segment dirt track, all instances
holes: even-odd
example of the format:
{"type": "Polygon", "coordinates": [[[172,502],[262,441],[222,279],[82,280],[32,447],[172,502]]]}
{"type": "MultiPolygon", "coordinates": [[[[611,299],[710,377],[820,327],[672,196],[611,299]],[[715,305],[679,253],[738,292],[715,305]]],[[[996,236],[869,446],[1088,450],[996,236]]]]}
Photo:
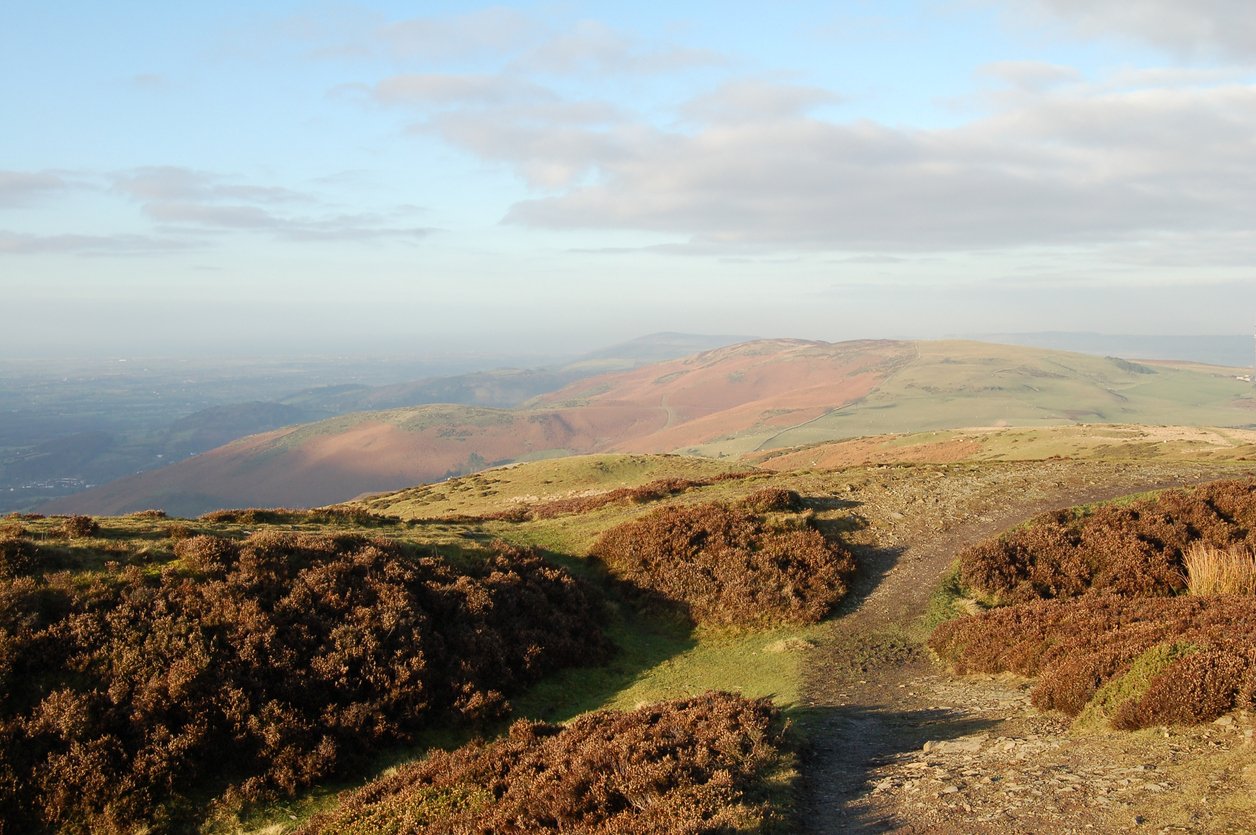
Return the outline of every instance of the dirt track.
{"type": "Polygon", "coordinates": [[[1038,712],[1028,703],[1028,683],[1007,678],[955,678],[929,659],[918,623],[933,590],[960,549],[1045,510],[1234,474],[1207,465],[1051,461],[1013,465],[881,469],[850,489],[843,503],[867,523],[854,535],[861,567],[860,578],[824,641],[806,659],[805,703],[812,745],[804,761],[803,821],[811,832],[987,832],[1256,831],[1256,810],[1246,805],[1256,779],[1251,726],[1245,719],[1194,729],[1151,730],[1135,734],[1073,732],[1064,718],[1038,712]]]}

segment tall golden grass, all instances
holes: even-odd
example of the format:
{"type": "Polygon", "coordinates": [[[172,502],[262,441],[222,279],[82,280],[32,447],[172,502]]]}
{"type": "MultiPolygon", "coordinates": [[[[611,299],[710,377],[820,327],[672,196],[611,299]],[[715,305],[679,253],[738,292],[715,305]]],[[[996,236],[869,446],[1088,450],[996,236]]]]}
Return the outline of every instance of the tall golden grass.
{"type": "Polygon", "coordinates": [[[1231,594],[1256,594],[1256,555],[1251,548],[1242,545],[1220,548],[1197,542],[1188,546],[1183,555],[1189,594],[1197,596],[1231,594]]]}

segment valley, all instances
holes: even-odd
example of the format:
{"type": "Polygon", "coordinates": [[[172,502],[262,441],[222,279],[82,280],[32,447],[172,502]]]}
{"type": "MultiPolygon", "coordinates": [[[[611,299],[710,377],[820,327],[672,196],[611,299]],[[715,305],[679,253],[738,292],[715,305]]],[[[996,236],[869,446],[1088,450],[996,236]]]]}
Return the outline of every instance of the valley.
{"type": "MultiPolygon", "coordinates": [[[[1060,425],[1119,425],[1249,427],[1256,425],[1256,396],[1232,368],[1150,363],[976,342],[915,342],[876,340],[834,343],[793,340],[757,340],[582,379],[510,409],[444,404],[357,412],[246,437],[189,459],[47,503],[47,512],[123,513],[157,506],[188,516],[223,507],[315,505],[346,501],[364,493],[399,489],[513,462],[601,452],[679,453],[721,460],[771,461],[774,451],[894,433],[953,432],[967,428],[1040,428],[1058,434],[1060,425]]],[[[1019,457],[1083,454],[1086,444],[1064,443],[1056,449],[1027,443],[1019,457]]],[[[968,457],[976,448],[952,433],[940,461],[968,457]]],[[[823,453],[854,464],[874,460],[879,453],[854,454],[836,447],[823,453]]],[[[1007,457],[1020,439],[995,434],[1007,452],[990,449],[988,458],[1007,457]]],[[[1158,437],[1147,436],[1148,455],[1169,454],[1158,437]]],[[[1248,438],[1238,431],[1218,448],[1243,446],[1248,438]]],[[[880,456],[887,461],[909,453],[897,449],[880,456]]],[[[920,448],[920,439],[893,442],[920,448]]]]}
{"type": "MultiPolygon", "coordinates": [[[[561,820],[591,831],[707,831],[718,822],[744,832],[898,832],[1111,831],[1139,825],[1219,832],[1251,821],[1245,748],[1254,729],[1245,707],[1224,709],[1216,724],[1188,721],[1126,731],[1038,704],[1035,675],[956,670],[938,636],[1022,602],[973,587],[955,567],[978,543],[1064,507],[1131,507],[1169,488],[1256,475],[1256,432],[1242,427],[1251,393],[1223,369],[1174,367],[989,346],[883,342],[827,344],[783,340],[749,343],[577,382],[515,410],[446,405],[358,413],[247,438],[182,464],[135,477],[168,490],[143,494],[127,516],[12,514],[0,523],[9,682],[41,652],[57,661],[11,698],[0,729],[20,756],[5,769],[53,769],[61,785],[26,778],[24,793],[1,795],[9,816],[37,828],[122,828],[144,820],[157,831],[256,832],[390,831],[404,821],[561,820]],[[891,392],[907,412],[949,397],[986,424],[821,440],[777,448],[774,440],[845,418],[884,412],[891,392]],[[1202,413],[1228,416],[1235,426],[1215,428],[1118,422],[1060,421],[1059,403],[1085,404],[1086,394],[1121,405],[1103,418],[1202,413]],[[555,757],[573,757],[592,773],[620,774],[572,806],[570,790],[531,784],[555,757]],[[587,747],[610,727],[681,770],[651,773],[628,798],[634,746],[587,747]],[[199,747],[227,732],[238,747],[233,770],[216,770],[199,747]],[[222,510],[207,488],[198,506],[186,483],[259,497],[250,509],[222,510]],[[498,679],[438,651],[466,640],[465,657],[503,659],[498,679]],[[519,765],[490,779],[474,739],[519,765]],[[687,440],[726,446],[706,456],[649,450],[687,440]],[[706,744],[745,751],[712,771],[700,766],[706,744]],[[79,783],[88,755],[111,780],[79,783]],[[326,500],[328,472],[357,499],[326,500]],[[278,679],[257,663],[275,652],[287,671],[278,679]],[[655,804],[669,823],[649,825],[639,811],[655,804]],[[556,632],[541,625],[553,605],[565,613],[556,632]],[[134,705],[127,714],[105,706],[104,692],[134,705]],[[416,480],[415,463],[446,472],[416,480]],[[659,716],[676,730],[650,738],[659,716]],[[381,471],[401,489],[379,493],[381,471]]],[[[1164,559],[1183,559],[1177,538],[1164,559]]]]}

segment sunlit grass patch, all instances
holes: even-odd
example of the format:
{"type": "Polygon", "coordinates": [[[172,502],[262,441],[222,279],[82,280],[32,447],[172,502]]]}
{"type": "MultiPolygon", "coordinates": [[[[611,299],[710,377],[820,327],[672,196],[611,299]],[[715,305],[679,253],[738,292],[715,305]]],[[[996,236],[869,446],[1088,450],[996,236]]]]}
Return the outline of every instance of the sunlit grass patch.
{"type": "Polygon", "coordinates": [[[1184,551],[1183,559],[1189,593],[1193,595],[1256,594],[1256,553],[1250,547],[1239,545],[1221,548],[1196,542],[1184,551]]]}

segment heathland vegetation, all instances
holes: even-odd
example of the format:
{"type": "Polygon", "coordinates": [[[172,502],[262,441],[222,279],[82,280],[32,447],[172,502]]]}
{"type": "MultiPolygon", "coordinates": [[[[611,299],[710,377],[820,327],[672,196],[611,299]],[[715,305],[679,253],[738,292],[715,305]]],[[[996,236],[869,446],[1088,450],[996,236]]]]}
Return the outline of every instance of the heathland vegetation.
{"type": "MultiPolygon", "coordinates": [[[[971,496],[951,485],[984,484],[983,503],[1008,493],[1000,484],[1038,485],[1062,478],[1136,483],[1205,471],[1194,465],[1139,465],[1057,461],[772,472],[734,463],[669,456],[608,455],[521,464],[324,509],[227,509],[186,520],[151,511],[116,518],[14,516],[0,522],[0,814],[13,831],[233,831],[275,825],[278,831],[523,831],[543,827],[588,831],[701,832],[789,830],[798,800],[797,729],[824,728],[803,699],[803,674],[851,588],[871,589],[894,559],[894,533],[972,517],[971,496]]],[[[1122,728],[1217,715],[1251,699],[1247,597],[1183,594],[1187,587],[1144,567],[1211,562],[1214,587],[1242,557],[1254,487],[1235,482],[1047,517],[968,551],[954,582],[989,613],[942,625],[933,646],[961,670],[1002,669],[1038,676],[1041,706],[1099,716],[1122,728]],[[1050,667],[1073,638],[1077,657],[1107,659],[1108,667],[1050,667]],[[1109,557],[1078,560],[1064,546],[1105,542],[1109,557]],[[1127,589],[1116,578],[1125,569],[1152,579],[1127,589]],[[1228,702],[1200,695],[1218,681],[1228,702]],[[1180,662],[1185,672],[1161,683],[1156,677],[1180,662]],[[1031,550],[1040,541],[1060,544],[1058,551],[1031,550]]],[[[836,650],[853,671],[875,665],[882,635],[836,650]]],[[[909,660],[907,627],[883,646],[909,660]]]]}
{"type": "MultiPolygon", "coordinates": [[[[513,462],[595,452],[692,453],[731,460],[746,454],[894,432],[946,431],[973,426],[1045,427],[1066,424],[1180,424],[1241,427],[1251,424],[1252,391],[1229,370],[1132,363],[1123,360],[984,343],[876,341],[832,343],[766,339],[578,381],[512,409],[450,404],[361,412],[253,436],[164,468],[109,484],[47,506],[46,512],[122,513],[157,505],[182,515],[247,504],[305,506],[344,501],[369,491],[393,490],[513,462]]],[[[842,463],[903,459],[869,449],[868,454],[842,463]]]]}
{"type": "Polygon", "coordinates": [[[1038,679],[1031,698],[1037,706],[1127,729],[1212,720],[1236,708],[1256,709],[1256,567],[1250,549],[1256,541],[1256,481],[1220,481],[1188,490],[1172,490],[1135,501],[1048,513],[999,537],[971,547],[958,556],[958,583],[991,610],[940,625],[930,638],[930,646],[959,672],[1010,672],[1038,679]]]}
{"type": "Polygon", "coordinates": [[[140,822],[175,828],[180,807],[205,790],[229,801],[247,801],[301,789],[350,767],[378,747],[404,744],[435,723],[483,724],[508,713],[508,697],[561,666],[599,662],[612,651],[585,585],[531,551],[502,544],[453,552],[423,551],[358,532],[318,535],[267,528],[242,538],[189,532],[183,524],[170,524],[169,541],[134,550],[105,540],[90,550],[66,545],[57,530],[30,519],[31,530],[12,522],[1,541],[6,576],[0,587],[0,815],[12,831],[129,831],[140,822]]]}

